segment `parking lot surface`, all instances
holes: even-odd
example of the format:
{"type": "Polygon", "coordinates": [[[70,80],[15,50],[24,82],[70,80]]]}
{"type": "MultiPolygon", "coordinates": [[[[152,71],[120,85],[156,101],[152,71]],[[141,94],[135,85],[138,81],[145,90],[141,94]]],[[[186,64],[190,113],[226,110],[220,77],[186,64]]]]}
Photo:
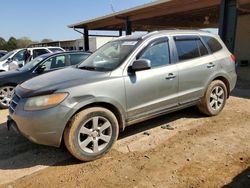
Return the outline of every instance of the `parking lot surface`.
{"type": "Polygon", "coordinates": [[[129,127],[124,133],[121,133],[119,139],[109,154],[96,161],[85,163],[81,163],[69,155],[65,148],[54,148],[36,145],[31,143],[21,136],[16,135],[14,131],[7,131],[5,125],[7,110],[0,110],[0,187],[75,187],[220,187],[224,186],[233,187],[250,187],[250,94],[250,90],[236,90],[233,95],[228,101],[226,107],[220,115],[215,117],[205,117],[199,113],[195,107],[173,113],[129,127]]]}

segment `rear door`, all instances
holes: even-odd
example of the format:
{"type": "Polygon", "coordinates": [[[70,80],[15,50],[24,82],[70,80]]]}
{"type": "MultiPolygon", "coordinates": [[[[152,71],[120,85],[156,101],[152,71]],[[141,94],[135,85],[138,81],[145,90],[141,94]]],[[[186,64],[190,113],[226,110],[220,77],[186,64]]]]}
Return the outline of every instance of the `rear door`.
{"type": "Polygon", "coordinates": [[[190,36],[175,36],[174,38],[178,60],[177,64],[179,72],[179,103],[182,104],[188,103],[197,100],[202,96],[205,89],[210,76],[213,72],[216,67],[215,58],[212,54],[210,54],[207,48],[204,44],[199,36],[190,35],[190,36]]]}

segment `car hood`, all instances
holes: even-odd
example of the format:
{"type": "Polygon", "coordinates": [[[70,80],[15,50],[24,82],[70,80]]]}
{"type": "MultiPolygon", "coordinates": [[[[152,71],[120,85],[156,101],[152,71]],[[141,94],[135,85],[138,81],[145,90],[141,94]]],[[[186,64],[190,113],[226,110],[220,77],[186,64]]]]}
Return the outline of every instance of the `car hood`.
{"type": "Polygon", "coordinates": [[[22,90],[20,94],[24,97],[37,96],[37,95],[48,94],[52,93],[57,90],[61,89],[65,89],[71,87],[84,84],[98,81],[109,78],[110,72],[101,72],[91,71],[74,68],[67,68],[61,70],[55,71],[45,74],[38,76],[23,83],[16,89],[18,90],[22,90]]]}
{"type": "Polygon", "coordinates": [[[8,71],[4,72],[0,72],[0,79],[4,79],[12,77],[15,77],[23,73],[22,71],[8,71]]]}

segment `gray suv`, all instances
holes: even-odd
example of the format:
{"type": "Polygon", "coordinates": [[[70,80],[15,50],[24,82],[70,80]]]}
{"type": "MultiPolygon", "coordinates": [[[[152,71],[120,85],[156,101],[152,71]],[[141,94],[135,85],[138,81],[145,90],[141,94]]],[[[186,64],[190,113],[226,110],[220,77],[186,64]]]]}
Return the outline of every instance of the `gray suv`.
{"type": "Polygon", "coordinates": [[[130,125],[167,113],[191,106],[197,105],[201,112],[209,116],[218,115],[222,110],[230,93],[236,85],[235,59],[217,35],[199,31],[183,31],[175,30],[154,32],[141,36],[129,36],[116,39],[104,45],[78,66],[53,72],[36,77],[23,83],[16,88],[9,110],[10,115],[7,126],[16,128],[23,135],[35,143],[59,147],[63,140],[70,153],[80,160],[89,161],[99,158],[108,152],[118,137],[118,133],[130,125]]]}

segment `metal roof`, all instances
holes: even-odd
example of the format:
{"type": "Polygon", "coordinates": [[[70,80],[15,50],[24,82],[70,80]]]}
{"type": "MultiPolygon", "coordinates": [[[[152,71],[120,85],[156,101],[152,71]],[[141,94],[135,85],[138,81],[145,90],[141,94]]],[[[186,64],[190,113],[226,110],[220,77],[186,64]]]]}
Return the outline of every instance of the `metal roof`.
{"type": "MultiPolygon", "coordinates": [[[[219,14],[220,0],[160,0],[154,2],[108,15],[101,17],[73,24],[67,27],[74,28],[86,28],[90,30],[124,30],[126,21],[127,20],[131,21],[133,30],[142,31],[146,31],[159,30],[169,28],[195,28],[216,27],[218,26],[219,14]]],[[[250,4],[250,0],[239,0],[240,5],[250,4]]]]}

